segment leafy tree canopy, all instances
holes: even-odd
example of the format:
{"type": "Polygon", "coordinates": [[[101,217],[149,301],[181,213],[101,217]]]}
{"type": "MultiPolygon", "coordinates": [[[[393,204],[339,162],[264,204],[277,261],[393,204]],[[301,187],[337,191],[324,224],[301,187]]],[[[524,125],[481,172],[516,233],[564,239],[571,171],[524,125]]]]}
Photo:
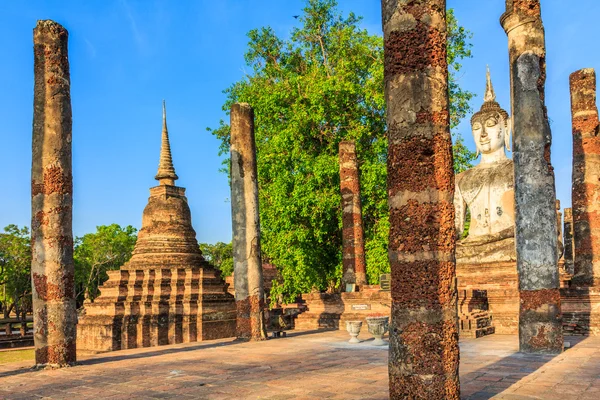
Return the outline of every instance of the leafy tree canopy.
{"type": "Polygon", "coordinates": [[[0,297],[4,305],[3,310],[8,314],[17,307],[28,309],[31,304],[31,279],[30,275],[31,265],[30,235],[27,227],[20,228],[16,225],[11,224],[4,228],[4,233],[0,233],[0,286],[3,286],[0,292],[0,297]]]}
{"type": "MultiPolygon", "coordinates": [[[[389,228],[386,183],[387,143],[386,139],[382,37],[370,34],[360,27],[361,18],[352,13],[342,17],[334,0],[308,0],[299,20],[300,26],[293,29],[288,39],[279,38],[270,27],[251,30],[245,59],[252,72],[224,91],[228,97],[222,109],[227,112],[234,102],[247,102],[254,107],[255,117],[262,245],[263,252],[279,269],[282,280],[274,283],[272,294],[283,295],[284,300],[294,300],[296,295],[315,288],[324,289],[338,282],[341,276],[341,199],[339,187],[338,145],[341,140],[355,140],[359,160],[368,275],[369,283],[376,283],[381,272],[388,272],[387,245],[389,228]]],[[[455,127],[470,110],[468,103],[473,95],[458,86],[457,74],[461,67],[460,60],[471,56],[469,43],[470,33],[458,24],[450,9],[447,20],[449,34],[448,53],[450,76],[451,126],[455,127]]],[[[455,169],[459,171],[469,166],[474,155],[465,148],[459,135],[455,134],[455,169]]],[[[218,128],[208,130],[221,141],[220,155],[229,155],[229,126],[222,120],[218,128]]]]}
{"type": "Polygon", "coordinates": [[[129,226],[123,228],[117,224],[98,226],[95,233],[86,234],[82,237],[76,238],[74,250],[75,272],[75,283],[77,291],[77,302],[80,306],[84,300],[93,300],[99,293],[98,289],[108,278],[106,271],[119,269],[130,258],[137,239],[136,228],[129,226]]]}
{"type": "Polygon", "coordinates": [[[200,243],[199,245],[205,259],[211,263],[215,267],[220,270],[222,277],[231,276],[233,272],[233,252],[232,243],[217,242],[216,244],[212,244],[200,243]]]}

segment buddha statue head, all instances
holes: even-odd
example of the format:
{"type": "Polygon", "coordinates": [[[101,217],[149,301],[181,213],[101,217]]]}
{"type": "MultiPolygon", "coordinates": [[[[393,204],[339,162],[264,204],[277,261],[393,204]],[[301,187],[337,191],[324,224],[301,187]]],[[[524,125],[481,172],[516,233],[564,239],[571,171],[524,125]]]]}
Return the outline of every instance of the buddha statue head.
{"type": "Polygon", "coordinates": [[[510,151],[511,120],[507,112],[497,103],[488,67],[486,77],[486,90],[484,98],[484,102],[480,110],[473,115],[471,119],[471,125],[478,156],[480,153],[482,156],[481,163],[491,162],[506,159],[505,149],[510,151]]]}

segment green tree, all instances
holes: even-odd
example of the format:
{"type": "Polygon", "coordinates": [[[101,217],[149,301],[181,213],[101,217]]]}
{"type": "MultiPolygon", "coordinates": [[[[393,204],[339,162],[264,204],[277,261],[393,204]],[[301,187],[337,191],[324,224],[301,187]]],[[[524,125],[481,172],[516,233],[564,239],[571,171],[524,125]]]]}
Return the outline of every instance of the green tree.
{"type": "Polygon", "coordinates": [[[220,270],[222,277],[231,276],[233,272],[233,252],[232,243],[217,242],[216,244],[199,243],[199,245],[205,259],[215,267],[220,270]]]}
{"type": "Polygon", "coordinates": [[[11,224],[4,228],[4,233],[0,233],[0,297],[2,300],[4,313],[6,318],[16,307],[24,310],[31,308],[31,258],[30,235],[27,227],[20,228],[16,225],[11,224]]]}
{"type": "MultiPolygon", "coordinates": [[[[282,295],[285,301],[293,300],[297,294],[309,291],[313,288],[324,289],[339,282],[341,275],[341,204],[339,188],[338,143],[342,140],[355,140],[359,160],[368,275],[369,282],[376,283],[380,273],[389,271],[387,248],[389,230],[386,181],[387,142],[386,138],[383,65],[383,39],[379,36],[370,34],[359,26],[361,19],[352,13],[345,17],[338,12],[336,0],[308,0],[299,21],[302,25],[293,29],[288,40],[279,38],[270,27],[251,30],[245,59],[252,72],[224,91],[228,97],[222,109],[227,112],[234,102],[247,102],[254,106],[257,148],[262,246],[263,253],[278,267],[282,280],[274,283],[272,293],[282,295]]],[[[468,102],[472,94],[460,89],[456,76],[461,67],[460,60],[470,56],[469,32],[459,26],[451,10],[448,14],[451,117],[453,127],[469,110],[468,102]]],[[[221,120],[219,128],[208,130],[221,141],[220,155],[229,155],[229,126],[221,120]]],[[[472,157],[462,143],[459,135],[455,134],[458,169],[464,168],[472,157]]],[[[229,159],[223,164],[228,172],[229,159]]]]}
{"type": "Polygon", "coordinates": [[[132,225],[123,228],[117,224],[98,226],[95,233],[86,234],[82,237],[76,237],[74,251],[76,296],[78,305],[82,305],[84,300],[93,300],[99,293],[98,289],[108,278],[106,271],[119,269],[122,265],[130,259],[137,239],[136,230],[132,225]]]}

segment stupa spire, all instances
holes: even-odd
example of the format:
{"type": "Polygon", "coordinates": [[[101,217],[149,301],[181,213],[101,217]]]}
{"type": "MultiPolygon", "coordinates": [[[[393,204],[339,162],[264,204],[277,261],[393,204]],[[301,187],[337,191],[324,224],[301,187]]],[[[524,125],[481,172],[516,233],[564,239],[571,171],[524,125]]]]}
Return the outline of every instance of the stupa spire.
{"type": "Polygon", "coordinates": [[[158,171],[155,179],[159,181],[159,185],[165,185],[174,186],[174,181],[178,179],[178,177],[173,166],[166,119],[166,105],[163,99],[163,114],[162,137],[161,150],[158,171]]]}
{"type": "Polygon", "coordinates": [[[484,97],[484,102],[488,102],[495,101],[496,98],[491,79],[491,75],[490,73],[489,66],[486,66],[487,71],[486,74],[486,91],[484,97]]]}

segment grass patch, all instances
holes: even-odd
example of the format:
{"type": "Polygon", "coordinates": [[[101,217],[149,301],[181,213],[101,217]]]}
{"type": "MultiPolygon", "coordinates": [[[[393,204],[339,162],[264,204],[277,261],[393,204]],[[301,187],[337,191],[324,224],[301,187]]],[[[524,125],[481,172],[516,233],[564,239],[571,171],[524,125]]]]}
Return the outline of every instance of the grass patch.
{"type": "Polygon", "coordinates": [[[35,355],[34,354],[34,349],[28,349],[22,350],[16,349],[14,350],[0,351],[0,364],[15,362],[26,361],[30,361],[34,362],[35,355]]]}

